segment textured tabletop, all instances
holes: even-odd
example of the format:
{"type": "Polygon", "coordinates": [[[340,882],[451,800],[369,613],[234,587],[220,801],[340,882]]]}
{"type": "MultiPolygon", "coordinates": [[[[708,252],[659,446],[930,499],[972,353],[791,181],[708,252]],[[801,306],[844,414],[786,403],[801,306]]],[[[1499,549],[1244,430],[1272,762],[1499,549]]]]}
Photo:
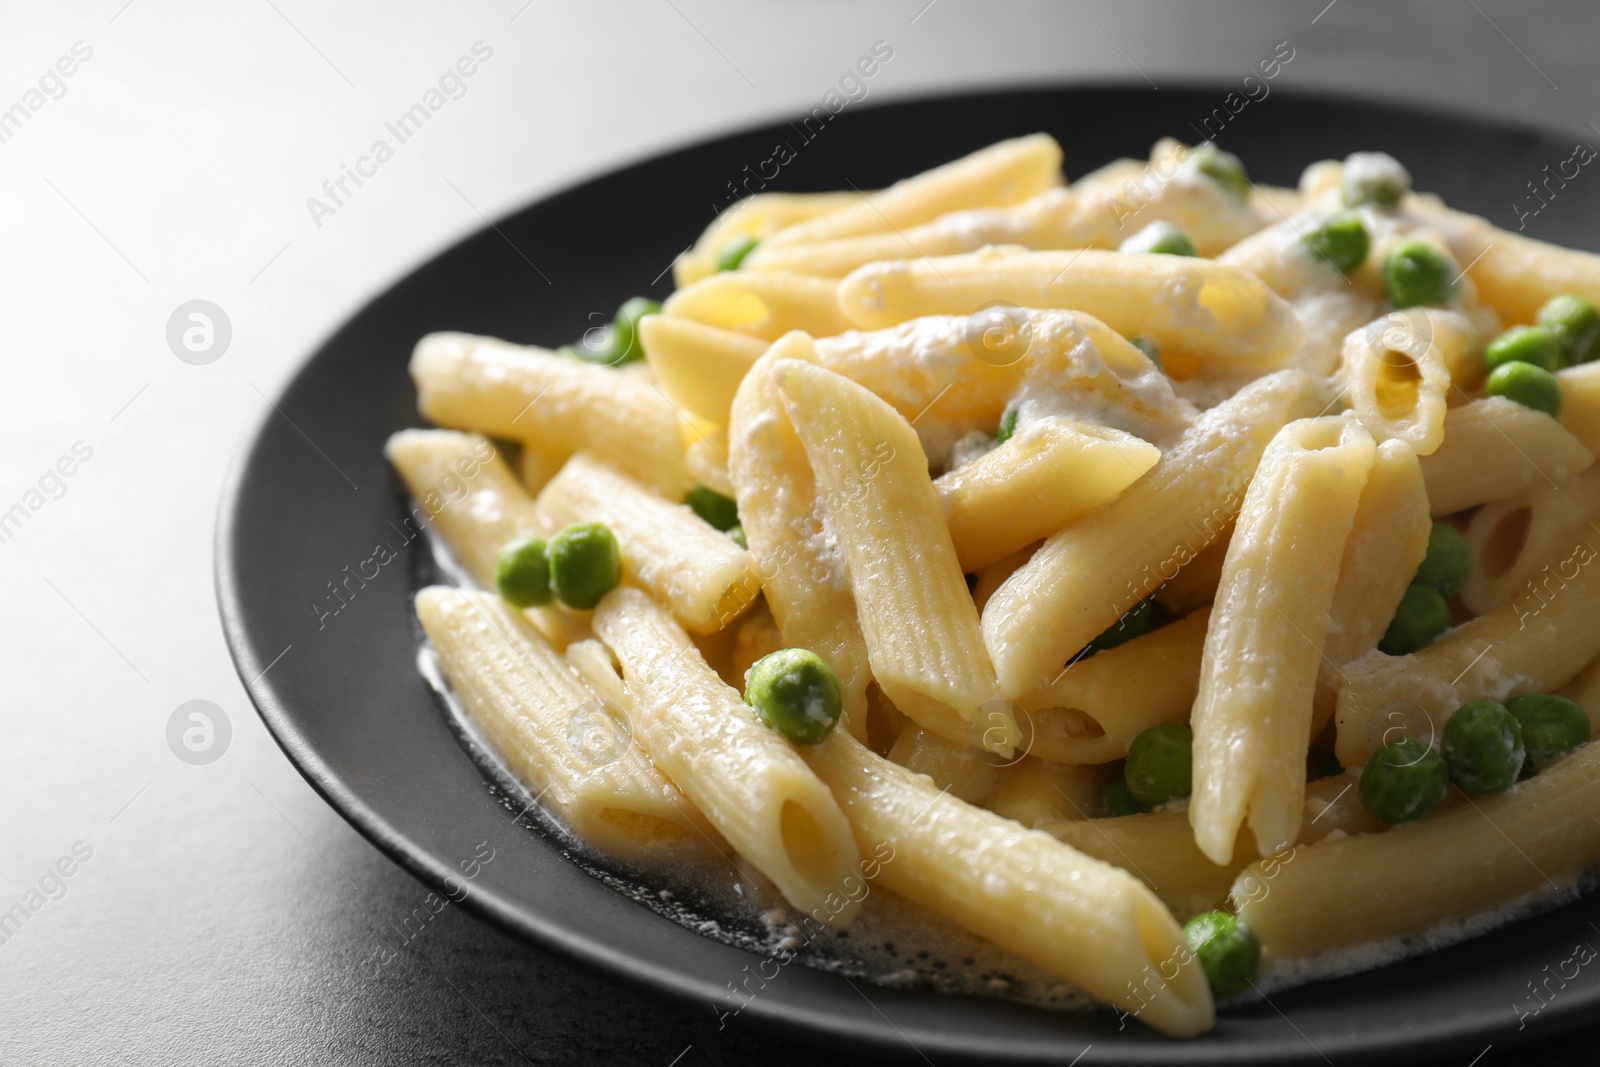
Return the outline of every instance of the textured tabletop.
{"type": "MultiPolygon", "coordinates": [[[[877,40],[894,48],[866,103],[971,87],[1069,81],[1234,84],[1281,41],[1295,51],[1277,86],[1445,106],[1535,124],[1600,143],[1598,9],[1585,3],[1144,2],[982,3],[956,0],[748,5],[729,0],[647,0],[603,6],[563,0],[317,4],[301,0],[88,0],[9,7],[0,17],[0,326],[6,372],[0,411],[0,659],[7,681],[0,773],[0,913],[22,903],[27,921],[0,934],[0,1064],[634,1063],[652,1066],[815,1062],[815,1052],[732,1021],[664,1006],[514,940],[449,906],[424,926],[402,927],[428,891],[364,841],[302,781],[253,713],[223,645],[211,581],[218,487],[244,433],[301,360],[353,308],[457,237],[545,192],[677,144],[810,109],[877,40]],[[183,761],[168,725],[180,706],[197,699],[220,708],[213,763],[183,761]],[[183,306],[201,299],[221,309],[229,334],[203,345],[220,357],[182,359],[183,306]],[[384,132],[449,73],[464,68],[424,126],[399,139],[384,132]]],[[[1592,1062],[1593,1032],[1485,1052],[1481,1065],[1592,1062]]],[[[560,285],[561,249],[547,249],[539,264],[560,285]]],[[[1524,190],[1507,188],[1505,226],[1524,190]]]]}

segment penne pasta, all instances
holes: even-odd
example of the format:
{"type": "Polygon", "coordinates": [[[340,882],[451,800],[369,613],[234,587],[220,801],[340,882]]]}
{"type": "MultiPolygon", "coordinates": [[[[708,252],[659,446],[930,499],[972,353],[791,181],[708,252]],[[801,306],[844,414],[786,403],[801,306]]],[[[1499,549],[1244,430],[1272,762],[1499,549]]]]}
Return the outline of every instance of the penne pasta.
{"type": "Polygon", "coordinates": [[[1540,484],[1553,485],[1588,468],[1594,461],[1594,454],[1552,417],[1503,397],[1490,396],[1450,410],[1444,419],[1444,439],[1438,450],[1420,460],[1433,516],[1443,516],[1518,493],[1540,484]]]}
{"type": "Polygon", "coordinates": [[[850,737],[837,736],[807,752],[807,760],[838,797],[864,852],[886,843],[893,855],[882,863],[877,880],[887,888],[1036,963],[1166,1034],[1180,1036],[1203,1033],[1212,1025],[1213,1005],[1204,975],[1167,908],[1138,880],[1053,838],[944,794],[931,780],[875,756],[850,737]]]}
{"type": "Polygon", "coordinates": [[[884,328],[922,316],[950,314],[968,315],[998,301],[1028,308],[1072,308],[1091,315],[1122,335],[1148,337],[1164,351],[1169,348],[1211,361],[1265,368],[1281,365],[1304,341],[1304,330],[1290,306],[1249,272],[1213,261],[1181,256],[1160,256],[1103,251],[1037,252],[1007,248],[993,248],[966,255],[874,263],[856,270],[840,284],[839,297],[844,314],[860,328],[884,328]]]}
{"type": "Polygon", "coordinates": [[[1552,485],[1539,485],[1523,493],[1485,506],[1475,513],[1465,530],[1475,567],[1461,594],[1464,605],[1480,616],[1524,594],[1545,595],[1560,576],[1552,573],[1586,536],[1592,523],[1600,523],[1600,468],[1591,467],[1583,473],[1552,485]]]}
{"type": "Polygon", "coordinates": [[[409,365],[422,415],[442,426],[524,441],[554,449],[570,449],[575,441],[625,471],[675,497],[688,486],[680,441],[679,416],[665,396],[649,382],[540,349],[457,333],[435,333],[420,340],[409,365]]]}
{"type": "Polygon", "coordinates": [[[1024,740],[1030,754],[1061,764],[1101,764],[1124,758],[1133,739],[1147,728],[1165,722],[1186,723],[1198,692],[1202,654],[1210,611],[1203,607],[1188,616],[1125,643],[1072,663],[1053,682],[1020,698],[1016,704],[1024,716],[1024,740]]]}
{"type": "Polygon", "coordinates": [[[1556,374],[1561,386],[1563,401],[1560,417],[1561,424],[1581,442],[1585,448],[1600,453],[1600,361],[1595,361],[1565,369],[1556,374]]]}
{"type": "Polygon", "coordinates": [[[538,496],[538,508],[557,527],[580,522],[601,522],[610,528],[619,542],[627,577],[658,597],[687,629],[703,635],[723,628],[754,599],[748,592],[757,582],[753,562],[747,552],[684,506],[669,503],[635,481],[583,451],[574,455],[538,496]]]}
{"type": "Polygon", "coordinates": [[[718,261],[724,248],[748,240],[761,240],[791,225],[829,213],[858,202],[861,194],[853,191],[806,193],[755,192],[741,198],[720,213],[691,248],[687,250],[673,263],[674,281],[678,287],[685,287],[718,271],[718,261]]]}
{"type": "Polygon", "coordinates": [[[1483,698],[1498,700],[1521,693],[1556,692],[1600,653],[1600,614],[1593,607],[1600,599],[1600,567],[1592,565],[1600,551],[1600,531],[1592,528],[1558,565],[1552,584],[1526,593],[1454,629],[1419,652],[1394,658],[1375,651],[1345,666],[1336,706],[1337,754],[1342,766],[1360,766],[1377,747],[1402,734],[1435,740],[1446,719],[1467,701],[1483,698]]]}
{"type": "Polygon", "coordinates": [[[983,801],[982,807],[1030,828],[1049,820],[1086,819],[1098,808],[1102,792],[1114,769],[1098,765],[1063,765],[1032,757],[1024,757],[1002,768],[996,784],[983,801]]]}
{"type": "Polygon", "coordinates": [[[793,330],[801,330],[815,336],[832,336],[850,328],[838,305],[837,284],[831,280],[781,272],[735,271],[714,274],[678,291],[666,300],[662,309],[667,316],[684,318],[770,342],[793,330]]]}
{"type": "Polygon", "coordinates": [[[1126,432],[1049,417],[1021,426],[1012,438],[983,456],[933,481],[962,569],[977,570],[1065,527],[1069,522],[1117,496],[1150,469],[1160,458],[1160,449],[1126,432]]]}
{"type": "Polygon", "coordinates": [[[763,340],[689,319],[666,315],[645,316],[638,329],[647,357],[666,395],[684,410],[714,426],[724,425],[738,384],[768,346],[763,340]]]}
{"type": "Polygon", "coordinates": [[[1261,455],[1272,435],[1289,420],[1316,411],[1316,383],[1298,372],[1285,370],[1251,383],[1226,402],[1205,413],[1147,475],[1114,500],[1053,536],[999,588],[983,610],[982,632],[1005,693],[1016,698],[1057,676],[1070,658],[1164,581],[1163,568],[1186,564],[1233,523],[1261,455]]]}
{"type": "Polygon", "coordinates": [[[947,740],[908,721],[886,758],[914,773],[928,776],[942,790],[967,803],[981,805],[1000,782],[1003,773],[999,763],[989,761],[982,750],[947,740]]]}
{"type": "Polygon", "coordinates": [[[430,586],[416,594],[417,615],[436,653],[442,673],[466,713],[519,781],[581,840],[608,853],[635,862],[691,857],[709,849],[708,826],[703,816],[665,779],[632,737],[614,701],[587,688],[559,656],[517,612],[489,593],[430,586]]]}
{"type": "Polygon", "coordinates": [[[845,378],[799,359],[774,362],[771,373],[811,465],[856,597],[857,614],[876,681],[902,713],[944,737],[1009,755],[1019,739],[1015,719],[999,688],[979,631],[977,617],[914,430],[890,406],[845,378]]]}
{"type": "Polygon", "coordinates": [[[1376,649],[1427,552],[1431,527],[1427,498],[1417,457],[1409,444],[1396,438],[1378,445],[1373,465],[1363,488],[1337,570],[1337,578],[1316,686],[1310,736],[1317,737],[1332,718],[1342,666],[1376,649]]]}
{"type": "MultiPolygon", "coordinates": [[[[503,544],[517,537],[548,537],[554,530],[548,518],[542,514],[491,442],[479,435],[437,430],[405,430],[391,436],[385,448],[386,455],[454,559],[478,585],[493,590],[496,555],[503,544]]],[[[412,517],[421,518],[414,507],[412,517]]]]}
{"type": "MultiPolygon", "coordinates": [[[[1600,861],[1600,823],[1591,814],[1600,803],[1600,746],[1588,745],[1508,792],[1452,808],[1431,818],[1382,833],[1329,837],[1316,844],[1297,848],[1294,861],[1280,865],[1264,895],[1245,895],[1238,914],[1256,934],[1267,957],[1304,957],[1352,945],[1381,941],[1479,914],[1545,889],[1569,890],[1582,871],[1600,861]],[[1425,872],[1427,877],[1394,878],[1397,870],[1425,872]]],[[[1254,867],[1239,880],[1262,877],[1254,867]]]]}
{"type": "Polygon", "coordinates": [[[729,471],[736,493],[739,513],[765,599],[786,644],[810,649],[830,664],[842,687],[844,727],[860,740],[867,737],[867,693],[872,677],[866,642],[857,620],[856,602],[837,554],[827,549],[815,478],[771,374],[777,359],[814,357],[811,338],[797,332],[775,343],[742,384],[733,405],[729,430],[729,471]]]}
{"type": "Polygon", "coordinates": [[[1197,698],[1190,718],[1194,733],[1193,782],[1189,817],[1199,849],[1218,865],[1229,862],[1240,827],[1247,821],[1261,855],[1272,854],[1294,844],[1302,819],[1306,757],[1312,737],[1313,701],[1341,558],[1377,450],[1370,434],[1351,417],[1331,416],[1288,423],[1269,443],[1244,500],[1227,555],[1206,638],[1197,698]]]}
{"type": "Polygon", "coordinates": [[[1017,203],[1061,182],[1061,149],[1054,139],[1043,133],[998,142],[957,160],[899,182],[878,193],[860,195],[856,201],[827,214],[790,226],[767,239],[747,260],[748,265],[759,269],[769,249],[909,228],[946,213],[963,209],[1017,203]]]}
{"type": "Polygon", "coordinates": [[[672,617],[640,590],[623,587],[608,593],[595,610],[595,629],[620,660],[632,708],[632,728],[656,763],[746,860],[774,883],[792,907],[809,915],[826,908],[829,922],[843,927],[854,917],[859,901],[848,901],[837,910],[828,905],[860,863],[849,823],[827,788],[781,736],[761,722],[753,710],[709,668],[672,617]]]}
{"type": "Polygon", "coordinates": [[[1447,395],[1452,386],[1452,373],[1442,350],[1415,328],[1415,320],[1423,317],[1416,312],[1404,325],[1355,331],[1346,336],[1338,378],[1346,400],[1375,441],[1401,440],[1419,456],[1433,454],[1444,440],[1447,395]]]}

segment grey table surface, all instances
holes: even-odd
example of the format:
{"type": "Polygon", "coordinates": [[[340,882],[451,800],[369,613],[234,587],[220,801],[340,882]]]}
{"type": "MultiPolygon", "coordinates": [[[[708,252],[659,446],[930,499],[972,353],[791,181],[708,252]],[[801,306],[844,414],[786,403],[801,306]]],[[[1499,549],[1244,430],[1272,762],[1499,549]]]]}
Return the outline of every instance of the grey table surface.
{"type": "MultiPolygon", "coordinates": [[[[1281,40],[1297,50],[1279,85],[1459,108],[1599,138],[1598,10],[1589,3],[1434,2],[966,3],[960,0],[744,5],[727,0],[650,0],[606,6],[549,0],[486,0],[456,4],[88,0],[0,10],[0,110],[0,146],[0,334],[8,387],[0,391],[0,511],[22,502],[28,521],[0,534],[0,661],[8,680],[0,763],[0,907],[37,906],[0,947],[0,1064],[617,1062],[650,1065],[812,1061],[814,1051],[652,1002],[447,908],[374,980],[367,962],[426,891],[359,836],[302,781],[255,717],[223,646],[212,589],[212,539],[219,487],[242,434],[306,353],[354,307],[458,236],[547,191],[676,144],[809,108],[872,41],[891,41],[896,58],[870,86],[873,101],[966,87],[1076,80],[1160,85],[1202,79],[1234,81],[1281,40]],[[306,204],[475,42],[493,51],[437,117],[329,215],[306,204]],[[166,337],[174,309],[197,298],[222,307],[233,333],[223,358],[198,366],[176,359],[166,337]],[[167,723],[181,703],[214,702],[232,727],[225,755],[201,767],[174,758],[167,723]]],[[[1482,1065],[1592,1062],[1596,1032],[1547,1036],[1531,1046],[1486,1049],[1482,1065]]]]}

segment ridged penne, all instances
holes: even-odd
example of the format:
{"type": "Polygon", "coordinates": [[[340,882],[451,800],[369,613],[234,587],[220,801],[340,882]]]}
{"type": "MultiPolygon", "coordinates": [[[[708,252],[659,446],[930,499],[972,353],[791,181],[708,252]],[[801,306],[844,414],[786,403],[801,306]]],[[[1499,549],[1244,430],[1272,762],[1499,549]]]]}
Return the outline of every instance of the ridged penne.
{"type": "Polygon", "coordinates": [[[1198,694],[1190,719],[1194,733],[1193,782],[1189,814],[1198,847],[1218,865],[1228,862],[1241,826],[1247,821],[1260,854],[1270,854],[1294,844],[1300,826],[1315,690],[1341,558],[1377,450],[1371,436],[1353,417],[1327,416],[1288,423],[1267,446],[1238,516],[1207,631],[1198,694]]]}
{"type": "Polygon", "coordinates": [[[1024,308],[1072,308],[1093,316],[1124,336],[1145,336],[1161,347],[1226,364],[1243,363],[1262,368],[1280,365],[1303,343],[1305,332],[1290,306],[1251,274],[1236,267],[1194,257],[1133,254],[1106,251],[1034,252],[1011,248],[994,248],[966,255],[874,263],[855,271],[840,284],[839,299],[846,316],[860,328],[883,328],[923,316],[972,313],[987,302],[1008,302],[1024,308]]]}
{"type": "Polygon", "coordinates": [[[1588,745],[1507,792],[1455,807],[1424,820],[1381,833],[1331,837],[1296,849],[1293,861],[1280,864],[1269,881],[1254,867],[1239,877],[1266,882],[1267,893],[1241,892],[1240,917],[1258,937],[1267,958],[1304,957],[1352,945],[1382,941],[1489,911],[1542,889],[1571,887],[1582,872],[1600,861],[1600,822],[1591,815],[1600,804],[1600,745],[1588,745]],[[1427,877],[1394,878],[1396,870],[1427,872],[1427,877]]]}
{"type": "Polygon", "coordinates": [[[1554,583],[1525,593],[1451,631],[1427,647],[1410,655],[1390,657],[1376,650],[1344,667],[1335,713],[1338,758],[1345,767],[1361,766],[1376,748],[1403,733],[1434,742],[1449,716],[1468,701],[1483,698],[1498,700],[1524,693],[1557,691],[1600,653],[1600,566],[1593,565],[1600,552],[1600,529],[1591,528],[1557,566],[1554,583]]]}
{"type": "Polygon", "coordinates": [[[889,405],[843,377],[801,360],[781,360],[772,365],[772,376],[810,463],[850,580],[875,679],[899,709],[926,729],[1008,755],[1020,736],[1009,704],[1003,699],[979,631],[978,620],[915,431],[889,405]]]}
{"type": "Polygon", "coordinates": [[[1156,446],[1122,431],[1047,416],[1020,427],[1008,441],[982,456],[934,481],[960,564],[967,571],[979,569],[1056,532],[1076,518],[1113,499],[1157,463],[1161,453],[1156,446]]]}
{"type": "Polygon", "coordinates": [[[1050,538],[990,599],[982,615],[983,634],[1005,693],[1020,697],[1058,675],[1073,655],[1161,584],[1164,565],[1186,563],[1232,525],[1265,446],[1279,428],[1296,417],[1315,413],[1320,400],[1315,382],[1298,372],[1285,370],[1255,381],[1224,403],[1204,413],[1148,474],[1115,499],[1050,538]]]}
{"type": "Polygon", "coordinates": [[[791,226],[773,235],[748,258],[747,265],[759,269],[770,249],[914,227],[940,215],[961,209],[1017,203],[1061,182],[1061,149],[1052,137],[1041,133],[1000,142],[892,185],[881,192],[861,195],[857,201],[827,214],[791,226]]]}
{"type": "Polygon", "coordinates": [[[893,852],[881,865],[877,880],[887,888],[1036,963],[1170,1036],[1201,1034],[1211,1027],[1214,1008],[1204,974],[1167,908],[1138,880],[1053,838],[944,794],[931,780],[878,757],[848,736],[837,736],[807,752],[807,760],[839,798],[863,852],[885,843],[893,852]]]}
{"type": "Polygon", "coordinates": [[[626,576],[659,598],[686,628],[699,634],[723,629],[753,601],[752,586],[758,586],[754,565],[747,552],[684,506],[668,502],[625,475],[583,451],[575,454],[537,497],[538,508],[557,527],[580,522],[601,522],[610,528],[620,545],[626,576]]]}
{"type": "Polygon", "coordinates": [[[466,713],[529,792],[581,840],[605,852],[635,862],[658,862],[710,852],[709,823],[662,775],[631,735],[628,723],[612,702],[590,690],[519,614],[490,593],[430,586],[416,594],[416,613],[438,657],[443,674],[466,713]]]}
{"type": "Polygon", "coordinates": [[[1553,485],[1541,484],[1521,494],[1486,505],[1475,513],[1465,530],[1475,567],[1460,596],[1472,612],[1482,615],[1524,594],[1553,595],[1544,588],[1562,580],[1555,570],[1590,531],[1590,523],[1600,523],[1600,467],[1590,467],[1587,471],[1553,485]]]}
{"type": "Polygon", "coordinates": [[[1198,691],[1202,655],[1210,611],[1202,607],[1192,614],[1118,646],[1075,661],[1048,685],[1022,696],[1016,704],[1024,716],[1024,743],[1031,755],[1066,764],[1101,764],[1124,758],[1133,739],[1148,727],[1167,722],[1187,723],[1198,691]]]}
{"type": "Polygon", "coordinates": [[[808,648],[828,662],[841,684],[844,727],[860,740],[867,737],[867,692],[872,676],[866,642],[858,623],[856,603],[837,553],[828,550],[815,477],[772,377],[773,364],[782,358],[815,358],[811,338],[797,332],[775,343],[742,383],[731,412],[728,435],[729,465],[741,520],[764,596],[787,645],[808,648]]]}
{"type": "Polygon", "coordinates": [[[670,615],[640,590],[624,587],[611,591],[595,609],[595,630],[620,660],[632,707],[632,728],[659,768],[671,779],[740,854],[769,879],[796,909],[809,915],[827,909],[826,922],[843,926],[854,916],[859,901],[849,900],[837,910],[827,907],[830,897],[838,898],[860,861],[849,823],[828,788],[807,767],[791,746],[711,670],[670,615]]]}
{"type": "Polygon", "coordinates": [[[576,443],[674,497],[688,488],[681,447],[680,416],[657,387],[634,376],[587,364],[543,349],[458,333],[435,333],[420,340],[409,365],[422,415],[439,425],[534,443],[556,449],[571,449],[576,443]]]}
{"type": "Polygon", "coordinates": [[[1328,624],[1316,686],[1311,736],[1317,736],[1332,717],[1342,666],[1374,650],[1392,622],[1395,611],[1426,554],[1431,528],[1427,498],[1418,460],[1410,445],[1400,439],[1379,443],[1337,569],[1338,578],[1328,616],[1328,624]]]}
{"type": "Polygon", "coordinates": [[[1444,419],[1444,438],[1437,451],[1420,459],[1433,516],[1443,516],[1518,493],[1540,484],[1553,485],[1590,467],[1596,455],[1551,416],[1500,396],[1490,396],[1449,410],[1444,419]]]}
{"type": "Polygon", "coordinates": [[[548,517],[542,514],[491,442],[479,435],[439,430],[407,430],[390,436],[385,454],[457,563],[483,588],[493,589],[497,553],[504,543],[518,537],[547,537],[554,531],[548,517]]]}

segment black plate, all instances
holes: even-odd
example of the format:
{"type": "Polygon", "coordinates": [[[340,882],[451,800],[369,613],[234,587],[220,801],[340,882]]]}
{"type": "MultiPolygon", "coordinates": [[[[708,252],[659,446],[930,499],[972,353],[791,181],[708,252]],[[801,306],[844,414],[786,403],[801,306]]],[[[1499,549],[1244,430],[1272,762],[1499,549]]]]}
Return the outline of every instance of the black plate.
{"type": "MultiPolygon", "coordinates": [[[[414,666],[412,583],[398,500],[380,450],[391,431],[419,424],[405,364],[417,338],[447,328],[551,345],[574,337],[630,294],[668,292],[670,263],[750,176],[768,173],[778,143],[794,152],[770,188],[801,190],[878,187],[1002,138],[1044,129],[1060,139],[1073,177],[1119,156],[1142,156],[1160,135],[1196,140],[1194,126],[1221,108],[1228,89],[1053,88],[931,99],[843,111],[810,139],[786,123],[686,148],[598,178],[530,206],[444,251],[360,311],[313,355],[267,413],[233,472],[222,506],[216,554],[221,617],[237,668],[274,737],[313,786],[365,836],[429,884],[467,886],[467,904],[490,920],[617,976],[680,999],[689,1011],[727,1010],[726,988],[755,957],[676,925],[606,886],[513,820],[439,711],[414,666]],[[497,851],[470,882],[461,870],[484,840],[497,851]],[[379,565],[378,544],[397,550],[400,558],[379,565]],[[348,590],[336,615],[329,582],[348,590]]],[[[1111,1016],[1050,1013],[993,1001],[870,988],[871,1003],[839,977],[795,965],[747,1005],[738,1018],[887,1054],[1071,1062],[1092,1043],[1095,1063],[1309,1063],[1475,1052],[1576,1025],[1600,1002],[1600,984],[1575,982],[1519,1032],[1517,1007],[1538,1004],[1528,992],[1594,933],[1585,902],[1397,966],[1282,993],[1268,1003],[1224,1014],[1210,1037],[1179,1044],[1111,1016]]],[[[1413,171],[1418,186],[1514,230],[1527,185],[1572,155],[1572,141],[1459,116],[1275,92],[1230,118],[1219,143],[1242,156],[1256,180],[1291,185],[1308,162],[1368,149],[1389,150],[1413,171]]],[[[1528,222],[1528,233],[1591,249],[1600,248],[1600,187],[1575,181],[1528,222]]]]}

